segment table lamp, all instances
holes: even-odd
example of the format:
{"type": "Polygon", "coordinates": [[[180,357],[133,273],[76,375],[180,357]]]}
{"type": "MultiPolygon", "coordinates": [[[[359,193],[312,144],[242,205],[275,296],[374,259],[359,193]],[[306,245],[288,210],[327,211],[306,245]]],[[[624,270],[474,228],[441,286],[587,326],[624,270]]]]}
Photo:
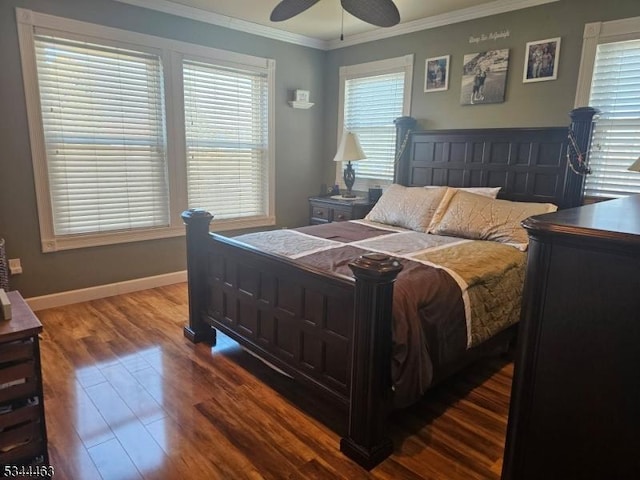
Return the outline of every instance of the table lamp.
{"type": "Polygon", "coordinates": [[[637,160],[627,169],[630,171],[640,172],[640,158],[639,156],[637,160]]]}
{"type": "Polygon", "coordinates": [[[341,140],[334,158],[334,162],[348,162],[344,170],[343,176],[344,182],[347,188],[347,192],[341,196],[345,198],[355,198],[355,196],[352,192],[352,188],[355,181],[355,171],[352,166],[351,162],[366,159],[366,156],[362,149],[357,135],[353,132],[345,130],[342,135],[341,140]]]}

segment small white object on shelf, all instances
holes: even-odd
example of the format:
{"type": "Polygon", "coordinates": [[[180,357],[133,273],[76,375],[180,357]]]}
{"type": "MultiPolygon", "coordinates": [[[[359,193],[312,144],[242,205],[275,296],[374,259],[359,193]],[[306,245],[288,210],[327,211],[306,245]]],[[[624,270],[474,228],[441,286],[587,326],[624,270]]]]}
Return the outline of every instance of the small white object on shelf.
{"type": "Polygon", "coordinates": [[[310,98],[310,93],[308,90],[296,89],[294,92],[294,97],[293,101],[287,102],[294,108],[303,109],[307,109],[313,106],[314,103],[309,102],[310,98]]]}
{"type": "Polygon", "coordinates": [[[11,304],[7,295],[4,289],[0,289],[0,303],[1,307],[0,314],[0,319],[7,320],[11,320],[11,304]]]}
{"type": "Polygon", "coordinates": [[[295,99],[294,97],[295,102],[306,103],[308,103],[310,98],[310,93],[308,90],[296,89],[295,92],[295,99]]]}

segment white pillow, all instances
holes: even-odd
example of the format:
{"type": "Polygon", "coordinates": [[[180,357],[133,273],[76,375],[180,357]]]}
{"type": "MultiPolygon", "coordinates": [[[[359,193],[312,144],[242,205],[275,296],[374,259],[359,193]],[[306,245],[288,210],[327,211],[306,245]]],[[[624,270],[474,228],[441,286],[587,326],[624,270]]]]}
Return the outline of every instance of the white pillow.
{"type": "Polygon", "coordinates": [[[447,187],[438,187],[431,189],[425,189],[421,187],[407,187],[392,183],[385,191],[373,208],[364,219],[390,225],[397,226],[421,232],[426,232],[434,213],[447,191],[447,187]]]}

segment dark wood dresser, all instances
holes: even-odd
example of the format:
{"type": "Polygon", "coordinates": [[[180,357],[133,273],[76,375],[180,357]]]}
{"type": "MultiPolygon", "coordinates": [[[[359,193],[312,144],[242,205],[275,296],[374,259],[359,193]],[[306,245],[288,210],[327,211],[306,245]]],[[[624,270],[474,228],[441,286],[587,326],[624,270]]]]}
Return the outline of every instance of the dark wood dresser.
{"type": "Polygon", "coordinates": [[[529,218],[523,223],[530,236],[527,272],[503,467],[503,480],[640,479],[640,196],[633,196],[529,218]]]}
{"type": "MultiPolygon", "coordinates": [[[[0,466],[49,465],[43,398],[43,394],[38,333],[42,332],[42,325],[22,297],[18,291],[6,292],[12,305],[12,318],[8,320],[0,320],[0,466]]],[[[3,470],[0,476],[10,475],[3,470]]]]}

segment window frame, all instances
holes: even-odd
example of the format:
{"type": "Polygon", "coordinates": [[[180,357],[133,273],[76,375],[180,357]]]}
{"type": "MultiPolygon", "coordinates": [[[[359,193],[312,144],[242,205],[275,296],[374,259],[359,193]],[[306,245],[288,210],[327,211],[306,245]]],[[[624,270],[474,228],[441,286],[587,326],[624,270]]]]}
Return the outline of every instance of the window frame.
{"type": "Polygon", "coordinates": [[[574,107],[576,108],[589,106],[588,103],[590,98],[591,86],[598,44],[640,39],[640,17],[629,18],[605,22],[595,22],[585,24],[582,51],[574,107]]]}
{"type": "MultiPolygon", "coordinates": [[[[590,97],[598,45],[603,44],[620,42],[632,40],[640,40],[640,16],[604,22],[594,22],[585,24],[583,36],[583,43],[574,106],[576,108],[589,106],[590,97]]],[[[601,200],[612,197],[598,195],[586,197],[592,200],[601,200]]],[[[640,181],[640,174],[638,178],[640,181]]]]}
{"type": "MultiPolygon", "coordinates": [[[[392,73],[405,72],[404,85],[403,116],[410,115],[412,91],[413,75],[414,54],[409,54],[404,56],[369,62],[339,67],[339,75],[338,124],[336,149],[338,148],[344,127],[345,89],[346,81],[354,79],[374,76],[392,73]]],[[[377,179],[359,179],[356,175],[356,180],[353,190],[366,190],[374,186],[381,185],[390,185],[392,181],[377,179]]],[[[337,166],[336,170],[335,183],[344,188],[343,171],[343,166],[337,166]]]]}
{"type": "Polygon", "coordinates": [[[64,18],[16,7],[16,15],[31,148],[42,251],[46,253],[62,250],[183,236],[185,232],[181,214],[187,207],[187,182],[184,104],[182,77],[182,58],[194,58],[213,64],[265,72],[268,78],[268,119],[267,190],[264,216],[212,221],[212,230],[219,231],[234,230],[275,225],[275,60],[227,51],[195,44],[64,18]],[[52,209],[37,71],[34,37],[35,33],[41,31],[68,38],[158,54],[162,63],[165,94],[165,105],[169,207],[169,226],[107,232],[58,236],[54,234],[52,209]]]}

